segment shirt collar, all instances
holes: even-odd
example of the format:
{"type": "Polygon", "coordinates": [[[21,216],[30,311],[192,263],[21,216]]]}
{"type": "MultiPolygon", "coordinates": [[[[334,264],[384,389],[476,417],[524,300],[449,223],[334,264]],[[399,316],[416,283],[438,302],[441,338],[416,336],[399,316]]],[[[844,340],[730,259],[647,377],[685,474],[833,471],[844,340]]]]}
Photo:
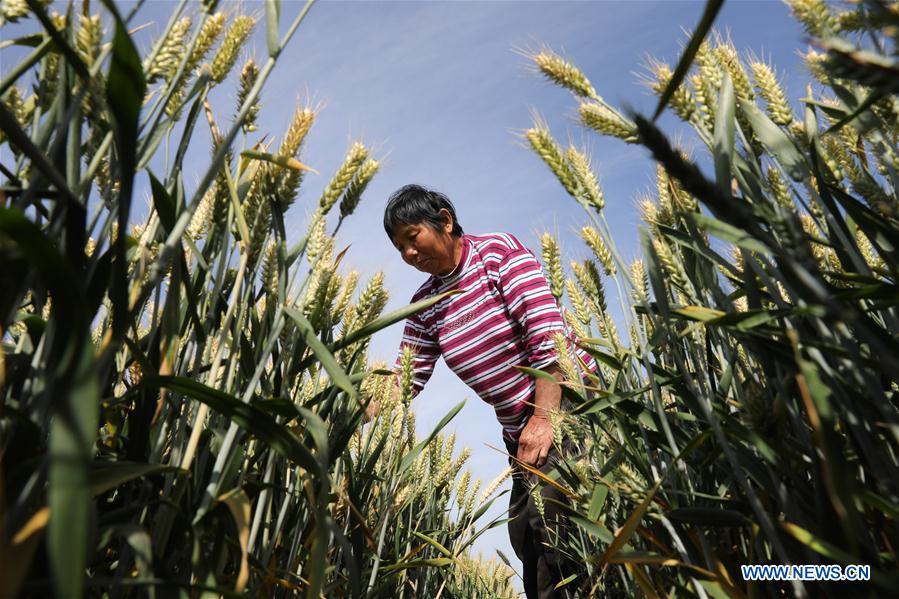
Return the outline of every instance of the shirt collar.
{"type": "Polygon", "coordinates": [[[462,249],[459,262],[455,267],[448,275],[443,276],[433,275],[441,284],[448,284],[456,282],[460,276],[465,271],[470,255],[468,235],[462,235],[462,249]]]}

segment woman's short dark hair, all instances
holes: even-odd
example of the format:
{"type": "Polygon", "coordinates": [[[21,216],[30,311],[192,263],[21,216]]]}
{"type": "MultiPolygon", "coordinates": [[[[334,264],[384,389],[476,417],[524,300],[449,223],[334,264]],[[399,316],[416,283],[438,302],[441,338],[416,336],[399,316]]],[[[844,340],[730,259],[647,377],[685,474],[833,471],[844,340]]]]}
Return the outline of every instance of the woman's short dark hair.
{"type": "Polygon", "coordinates": [[[384,214],[384,228],[389,238],[393,241],[393,231],[399,224],[407,224],[411,225],[425,223],[438,230],[446,224],[445,218],[441,217],[440,210],[445,208],[452,217],[453,223],[452,235],[457,238],[463,234],[462,228],[458,221],[453,204],[446,195],[416,184],[408,184],[395,191],[389,198],[384,214]]]}

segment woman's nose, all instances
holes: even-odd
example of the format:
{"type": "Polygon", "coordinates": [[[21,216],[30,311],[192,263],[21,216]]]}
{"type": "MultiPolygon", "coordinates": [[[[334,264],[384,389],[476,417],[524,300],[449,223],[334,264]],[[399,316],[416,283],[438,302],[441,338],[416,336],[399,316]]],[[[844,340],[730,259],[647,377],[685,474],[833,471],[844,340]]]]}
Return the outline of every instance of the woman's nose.
{"type": "Polygon", "coordinates": [[[414,259],[417,255],[417,251],[414,247],[408,246],[404,248],[403,255],[406,260],[414,259]]]}

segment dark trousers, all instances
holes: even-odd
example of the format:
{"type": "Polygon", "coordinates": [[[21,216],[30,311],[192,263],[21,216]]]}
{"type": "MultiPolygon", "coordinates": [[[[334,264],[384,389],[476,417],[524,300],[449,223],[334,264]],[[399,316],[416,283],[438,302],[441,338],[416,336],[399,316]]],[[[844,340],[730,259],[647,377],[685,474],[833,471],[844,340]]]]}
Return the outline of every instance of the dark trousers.
{"type": "MultiPolygon", "coordinates": [[[[538,484],[543,501],[543,516],[538,512],[531,490],[536,483],[536,476],[521,469],[510,457],[510,463],[513,467],[513,481],[510,502],[508,530],[512,547],[522,563],[522,574],[526,599],[561,599],[569,595],[563,590],[553,588],[571,571],[552,548],[567,535],[568,522],[554,501],[567,502],[565,495],[553,487],[544,483],[538,484]]],[[[559,455],[553,446],[545,464],[540,469],[542,473],[552,472],[559,455]]],[[[517,443],[504,440],[509,454],[515,457],[518,448],[517,443]]]]}

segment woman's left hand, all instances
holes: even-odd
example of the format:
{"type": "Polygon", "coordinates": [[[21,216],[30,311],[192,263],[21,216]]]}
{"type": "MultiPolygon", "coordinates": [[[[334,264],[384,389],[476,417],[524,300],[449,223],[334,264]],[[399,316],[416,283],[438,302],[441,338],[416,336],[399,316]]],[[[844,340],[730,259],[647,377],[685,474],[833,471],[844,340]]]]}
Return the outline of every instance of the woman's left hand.
{"type": "Polygon", "coordinates": [[[540,468],[545,464],[553,442],[553,432],[551,422],[544,416],[533,415],[528,421],[521,433],[518,442],[517,458],[524,463],[535,468],[540,468]]]}

